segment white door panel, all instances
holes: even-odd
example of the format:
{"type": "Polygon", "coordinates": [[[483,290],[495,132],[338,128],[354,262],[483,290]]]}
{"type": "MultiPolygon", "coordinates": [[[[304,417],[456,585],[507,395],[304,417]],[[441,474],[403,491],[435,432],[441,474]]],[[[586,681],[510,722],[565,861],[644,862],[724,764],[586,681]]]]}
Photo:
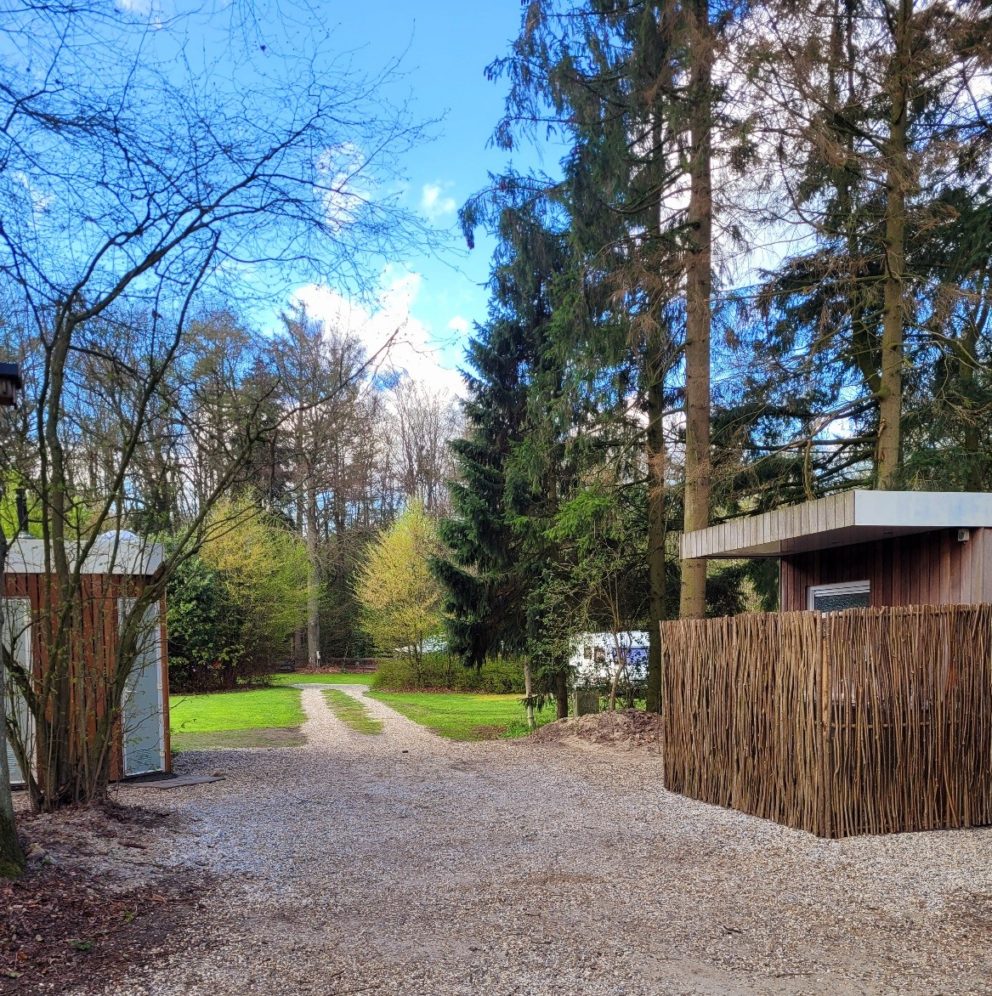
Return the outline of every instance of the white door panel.
{"type": "MultiPolygon", "coordinates": [[[[7,598],[0,601],[0,638],[4,647],[24,670],[31,674],[31,636],[30,629],[31,617],[30,602],[28,598],[7,598]]],[[[34,744],[34,724],[26,703],[20,690],[9,675],[5,674],[6,688],[0,689],[6,696],[6,709],[8,722],[16,726],[22,740],[32,751],[34,744]]],[[[11,785],[24,784],[25,778],[9,738],[6,745],[7,758],[11,785]]]]}
{"type": "MultiPolygon", "coordinates": [[[[126,776],[163,771],[165,766],[163,719],[162,657],[159,603],[155,603],[147,608],[139,636],[136,659],[126,682],[122,703],[122,717],[124,772],[126,776]]],[[[135,599],[120,599],[119,619],[121,624],[134,609],[135,599]]]]}

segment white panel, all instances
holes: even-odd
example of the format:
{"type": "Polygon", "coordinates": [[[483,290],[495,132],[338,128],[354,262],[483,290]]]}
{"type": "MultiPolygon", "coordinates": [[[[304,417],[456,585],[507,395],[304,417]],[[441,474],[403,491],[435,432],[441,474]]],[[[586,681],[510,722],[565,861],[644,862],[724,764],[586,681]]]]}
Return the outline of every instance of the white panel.
{"type": "Polygon", "coordinates": [[[856,525],[911,527],[926,529],[957,527],[979,528],[992,526],[992,494],[961,492],[906,492],[858,491],[857,496],[856,525]]]}
{"type": "Polygon", "coordinates": [[[796,506],[785,507],[760,515],[744,517],[701,530],[683,534],[681,542],[682,555],[716,558],[733,558],[790,554],[888,538],[894,536],[951,527],[966,528],[992,528],[992,493],[904,492],[850,491],[796,506]]]}
{"type": "MultiPolygon", "coordinates": [[[[91,574],[114,573],[136,576],[151,576],[158,570],[164,559],[164,549],[161,544],[146,542],[130,534],[123,534],[118,537],[110,535],[99,538],[94,544],[82,568],[82,573],[91,574]]],[[[19,534],[11,544],[7,555],[6,570],[8,574],[40,574],[45,572],[45,546],[44,541],[19,534]]],[[[77,559],[79,550],[69,549],[67,553],[71,564],[77,559]]]]}
{"type": "MultiPolygon", "coordinates": [[[[31,672],[30,603],[29,598],[11,598],[0,601],[0,637],[4,647],[18,664],[29,673],[31,672]]],[[[34,741],[33,721],[23,696],[6,673],[6,689],[0,689],[6,696],[6,709],[8,721],[15,724],[23,741],[32,746],[34,741]]],[[[24,775],[8,739],[6,752],[11,784],[24,784],[24,775]]]]}
{"type": "MultiPolygon", "coordinates": [[[[164,770],[165,765],[163,720],[162,657],[159,605],[155,603],[147,608],[138,639],[138,650],[134,664],[125,684],[122,707],[124,774],[129,776],[164,770]]],[[[121,624],[134,609],[135,599],[120,599],[119,619],[121,624]]]]}

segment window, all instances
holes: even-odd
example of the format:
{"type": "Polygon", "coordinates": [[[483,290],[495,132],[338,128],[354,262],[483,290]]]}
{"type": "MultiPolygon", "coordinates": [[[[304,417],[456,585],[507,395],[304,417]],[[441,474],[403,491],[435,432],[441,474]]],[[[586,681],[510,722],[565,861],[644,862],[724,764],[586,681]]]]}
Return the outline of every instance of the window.
{"type": "Polygon", "coordinates": [[[868,580],[852,582],[812,586],[808,587],[808,609],[824,612],[831,612],[854,608],[870,607],[870,584],[868,580]]]}

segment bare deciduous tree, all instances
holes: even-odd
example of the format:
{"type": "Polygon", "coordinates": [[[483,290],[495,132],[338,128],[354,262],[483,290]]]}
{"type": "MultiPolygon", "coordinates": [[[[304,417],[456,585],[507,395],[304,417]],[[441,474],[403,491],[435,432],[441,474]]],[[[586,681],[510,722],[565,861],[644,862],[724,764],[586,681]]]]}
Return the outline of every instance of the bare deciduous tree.
{"type": "MultiPolygon", "coordinates": [[[[0,71],[3,155],[0,164],[0,276],[28,323],[39,358],[26,435],[3,453],[20,453],[23,463],[7,468],[32,482],[44,548],[48,611],[36,619],[50,658],[43,677],[14,673],[39,729],[42,758],[28,779],[34,804],[42,809],[101,796],[108,776],[108,746],[147,608],[160,597],[169,571],[197,542],[211,506],[235,480],[269,427],[250,417],[217,447],[218,462],[181,527],[163,572],[129,602],[105,710],[94,737],[78,719],[71,656],[85,604],[82,568],[102,533],[120,531],[132,510],[139,455],[173,444],[175,432],[210,434],[209,425],[192,426],[174,415],[178,372],[202,298],[222,289],[253,299],[278,297],[289,281],[320,280],[360,291],[381,255],[425,234],[381,186],[422,131],[378,97],[383,78],[362,78],[339,66],[324,67],[302,55],[282,64],[257,64],[265,47],[232,36],[245,47],[237,88],[214,68],[175,56],[181,34],[157,33],[127,17],[84,6],[47,6],[31,32],[26,25],[36,5],[24,4],[4,27],[19,49],[0,71]],[[86,434],[98,427],[105,449],[83,460],[86,434]]],[[[177,462],[159,458],[156,485],[183,492],[191,482],[177,479],[177,462]]]]}

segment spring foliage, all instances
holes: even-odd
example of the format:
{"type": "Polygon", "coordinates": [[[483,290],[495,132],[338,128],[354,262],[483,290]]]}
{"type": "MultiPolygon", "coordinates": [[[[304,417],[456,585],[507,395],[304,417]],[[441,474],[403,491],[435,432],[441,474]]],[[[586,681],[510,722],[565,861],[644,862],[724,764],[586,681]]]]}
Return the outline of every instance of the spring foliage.
{"type": "Polygon", "coordinates": [[[174,675],[199,687],[232,685],[236,678],[271,663],[285,654],[291,635],[306,619],[307,556],[303,540],[280,520],[259,510],[246,496],[220,502],[208,520],[208,537],[196,559],[190,560],[176,576],[169,592],[170,651],[174,675]]]}
{"type": "Polygon", "coordinates": [[[418,501],[414,501],[369,548],[356,582],[356,594],[360,604],[363,625],[381,652],[388,653],[404,648],[417,664],[422,660],[426,641],[442,631],[442,588],[430,569],[430,559],[439,553],[439,541],[435,524],[418,501]]]}

